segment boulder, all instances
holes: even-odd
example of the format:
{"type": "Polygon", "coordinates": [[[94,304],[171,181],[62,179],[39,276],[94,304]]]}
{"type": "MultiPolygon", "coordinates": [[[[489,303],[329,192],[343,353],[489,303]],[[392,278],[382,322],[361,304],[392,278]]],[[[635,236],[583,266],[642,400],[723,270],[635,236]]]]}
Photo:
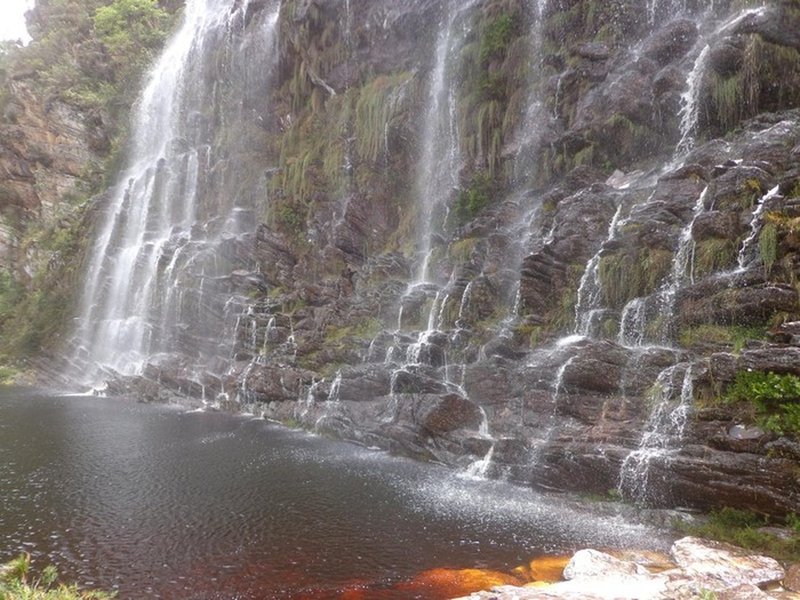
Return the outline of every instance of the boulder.
{"type": "Polygon", "coordinates": [[[692,537],[686,537],[674,542],[671,551],[671,555],[677,566],[689,576],[703,582],[709,590],[716,591],[730,590],[744,584],[763,586],[780,582],[785,575],[785,571],[777,561],[769,557],[754,555],[740,548],[724,543],[692,537]]]}
{"type": "Polygon", "coordinates": [[[591,549],[585,549],[577,552],[565,567],[563,573],[564,579],[568,580],[594,578],[621,577],[631,577],[647,575],[647,570],[635,563],[624,561],[607,554],[591,549]]]}
{"type": "Polygon", "coordinates": [[[788,590],[793,592],[800,593],[800,563],[792,563],[786,570],[784,581],[784,587],[788,590]]]}

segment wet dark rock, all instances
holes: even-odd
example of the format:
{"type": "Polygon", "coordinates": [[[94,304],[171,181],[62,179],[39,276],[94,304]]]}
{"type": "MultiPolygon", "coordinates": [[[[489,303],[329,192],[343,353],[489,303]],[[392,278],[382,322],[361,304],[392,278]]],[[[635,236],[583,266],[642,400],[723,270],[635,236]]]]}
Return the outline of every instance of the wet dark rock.
{"type": "Polygon", "coordinates": [[[595,61],[600,60],[605,60],[611,56],[611,50],[606,44],[599,42],[589,42],[582,44],[575,49],[575,53],[580,57],[595,61]]]}
{"type": "Polygon", "coordinates": [[[271,365],[251,364],[243,368],[239,389],[246,400],[264,402],[294,402],[301,397],[301,393],[313,383],[314,373],[299,368],[277,365],[271,365]]]}
{"type": "Polygon", "coordinates": [[[415,411],[415,420],[428,434],[439,435],[463,428],[477,430],[480,425],[482,418],[479,408],[471,401],[456,394],[447,394],[437,397],[425,396],[416,402],[415,411]]]}
{"type": "Polygon", "coordinates": [[[339,390],[339,400],[368,401],[391,394],[391,375],[384,365],[361,364],[341,370],[341,380],[339,390]]]}
{"type": "Polygon", "coordinates": [[[767,41],[780,45],[800,49],[800,15],[795,4],[790,1],[786,1],[781,4],[769,7],[768,9],[751,14],[744,19],[733,30],[738,33],[756,33],[760,35],[767,41]]]}
{"type": "Polygon", "coordinates": [[[765,371],[781,374],[791,374],[800,376],[800,348],[792,347],[788,348],[776,347],[764,348],[766,349],[750,350],[742,352],[738,358],[738,369],[743,370],[765,371]]]}
{"type": "Polygon", "coordinates": [[[481,321],[490,317],[494,314],[498,299],[497,297],[499,290],[495,289],[488,277],[484,275],[472,279],[471,283],[464,290],[465,297],[462,298],[459,317],[468,325],[473,325],[481,321]]]}
{"type": "Polygon", "coordinates": [[[437,378],[434,371],[417,366],[410,366],[394,373],[393,392],[397,394],[438,394],[445,393],[447,389],[446,385],[437,378]]]}
{"type": "Polygon", "coordinates": [[[701,241],[709,239],[727,239],[733,235],[740,234],[743,230],[738,214],[725,211],[711,210],[700,214],[694,222],[692,229],[692,236],[695,241],[701,241]]]}
{"type": "Polygon", "coordinates": [[[717,210],[744,209],[752,206],[763,194],[773,186],[774,182],[770,174],[760,168],[753,166],[739,166],[728,170],[714,181],[713,191],[711,197],[711,206],[717,210]]]}
{"type": "Polygon", "coordinates": [[[784,458],[796,461],[800,460],[800,442],[786,437],[781,437],[765,444],[764,449],[767,454],[779,458],[784,458]]]}
{"type": "Polygon", "coordinates": [[[603,185],[597,185],[584,192],[564,198],[558,203],[554,223],[555,236],[553,242],[523,260],[520,288],[521,301],[527,312],[543,315],[557,309],[564,293],[573,293],[572,289],[580,275],[571,271],[570,264],[585,264],[606,236],[608,224],[616,209],[616,191],[603,185]]]}
{"type": "Polygon", "coordinates": [[[697,25],[688,19],[678,19],[670,23],[648,39],[643,48],[643,55],[655,61],[661,66],[681,58],[693,47],[698,37],[697,25]]]}
{"type": "Polygon", "coordinates": [[[737,73],[741,68],[744,58],[744,48],[740,40],[732,39],[727,39],[713,47],[709,59],[711,68],[718,74],[723,77],[730,77],[737,73]]]}
{"type": "Polygon", "coordinates": [[[677,306],[680,322],[685,325],[694,325],[702,323],[711,323],[725,325],[736,323],[748,325],[757,325],[765,323],[771,315],[777,312],[794,313],[798,306],[798,291],[790,285],[765,283],[739,288],[726,287],[724,279],[717,279],[686,288],[679,293],[677,306]]]}
{"type": "Polygon", "coordinates": [[[768,331],[767,334],[770,340],[775,343],[788,344],[794,346],[800,346],[800,321],[794,321],[790,322],[784,323],[768,331]]]}
{"type": "Polygon", "coordinates": [[[707,447],[688,445],[680,455],[665,465],[658,465],[652,476],[668,478],[674,499],[681,499],[685,504],[707,509],[716,506],[736,506],[757,512],[768,505],[775,514],[785,514],[792,511],[800,499],[800,489],[797,485],[792,460],[776,458],[766,463],[764,457],[755,454],[741,453],[729,453],[712,450],[707,447]],[[764,468],[768,463],[770,468],[764,468]]]}
{"type": "Polygon", "coordinates": [[[242,270],[236,270],[231,273],[230,277],[233,284],[237,289],[252,290],[260,292],[266,292],[268,289],[267,283],[263,276],[260,273],[250,272],[242,270]]]}
{"type": "Polygon", "coordinates": [[[256,254],[260,263],[266,267],[264,274],[268,282],[277,285],[289,285],[293,280],[292,271],[297,261],[288,242],[284,240],[277,234],[264,225],[260,225],[257,230],[256,237],[256,254]]]}
{"type": "Polygon", "coordinates": [[[655,97],[662,97],[670,93],[679,93],[685,85],[685,78],[681,70],[675,66],[667,66],[658,73],[654,78],[652,84],[652,92],[655,97]]]}
{"type": "Polygon", "coordinates": [[[759,428],[754,426],[734,425],[725,431],[709,436],[709,445],[717,449],[733,452],[747,453],[756,454],[764,452],[765,445],[772,437],[759,428]]]}
{"type": "Polygon", "coordinates": [[[569,392],[574,388],[603,393],[612,393],[619,389],[623,370],[628,362],[628,356],[624,349],[612,342],[606,340],[584,346],[565,365],[563,375],[562,386],[564,390],[569,392]]]}
{"type": "Polygon", "coordinates": [[[513,382],[516,376],[513,364],[509,363],[502,359],[496,357],[490,361],[483,361],[467,367],[464,376],[464,385],[470,398],[482,405],[493,405],[505,403],[518,394],[513,382]]]}

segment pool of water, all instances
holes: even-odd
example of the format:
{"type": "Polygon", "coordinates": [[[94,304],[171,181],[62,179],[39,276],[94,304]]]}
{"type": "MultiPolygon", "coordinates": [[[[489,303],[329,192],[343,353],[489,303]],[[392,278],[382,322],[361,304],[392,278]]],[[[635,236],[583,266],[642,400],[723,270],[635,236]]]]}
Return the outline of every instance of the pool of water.
{"type": "Polygon", "coordinates": [[[669,543],[665,534],[651,528],[583,511],[560,499],[503,483],[469,479],[440,466],[392,457],[385,453],[289,430],[258,419],[97,397],[63,396],[28,390],[0,390],[0,561],[28,550],[39,567],[52,562],[69,581],[118,592],[120,598],[216,599],[229,598],[340,598],[347,589],[353,598],[432,597],[402,589],[402,583],[431,568],[489,568],[507,571],[537,555],[591,547],[663,548],[669,543]]]}

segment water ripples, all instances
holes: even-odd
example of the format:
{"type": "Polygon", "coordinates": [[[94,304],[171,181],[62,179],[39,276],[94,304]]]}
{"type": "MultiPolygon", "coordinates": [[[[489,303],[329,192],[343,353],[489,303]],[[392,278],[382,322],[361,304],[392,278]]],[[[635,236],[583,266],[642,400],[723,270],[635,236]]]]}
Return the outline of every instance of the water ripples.
{"type": "Polygon", "coordinates": [[[566,508],[528,490],[497,482],[467,481],[444,468],[391,457],[385,453],[294,432],[260,421],[211,412],[183,413],[171,408],[92,398],[60,398],[7,394],[0,396],[0,420],[5,427],[0,443],[0,550],[5,560],[22,550],[30,551],[38,563],[54,562],[66,576],[83,584],[118,590],[121,598],[256,598],[331,597],[332,591],[361,586],[384,588],[428,568],[440,566],[510,568],[545,550],[562,550],[589,541],[610,545],[657,545],[654,532],[566,508]]]}

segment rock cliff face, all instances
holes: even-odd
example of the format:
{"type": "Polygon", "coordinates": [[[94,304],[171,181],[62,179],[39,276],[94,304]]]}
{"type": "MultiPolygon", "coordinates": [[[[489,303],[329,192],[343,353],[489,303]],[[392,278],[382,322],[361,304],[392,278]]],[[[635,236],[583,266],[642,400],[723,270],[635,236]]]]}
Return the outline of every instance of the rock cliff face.
{"type": "MultiPolygon", "coordinates": [[[[391,450],[537,486],[605,493],[615,488],[629,499],[658,505],[710,507],[728,505],[779,515],[800,511],[800,378],[799,238],[800,200],[800,6],[787,0],[749,9],[740,2],[626,1],[423,0],[255,0],[230,3],[230,29],[203,48],[200,85],[210,85],[206,112],[185,111],[205,135],[168,140],[183,158],[206,143],[211,149],[199,178],[197,217],[190,225],[166,229],[152,276],[173,286],[140,315],[149,333],[130,375],[112,377],[111,388],[158,398],[175,392],[391,450]],[[238,52],[249,52],[241,70],[270,50],[255,44],[274,12],[278,59],[255,90],[236,74],[238,52]],[[235,229],[225,229],[223,209],[243,216],[235,229]],[[226,81],[227,96],[213,82],[226,81]]],[[[92,153],[90,124],[56,108],[46,123],[49,186],[56,190],[92,153]]],[[[17,191],[20,207],[36,208],[27,162],[12,161],[15,145],[3,146],[4,186],[17,191]]],[[[74,370],[97,372],[90,335],[63,350],[74,370]]],[[[90,332],[95,316],[89,307],[81,317],[90,332]]]]}
{"type": "Polygon", "coordinates": [[[21,246],[19,236],[28,222],[51,222],[64,214],[64,197],[78,194],[85,190],[86,169],[100,161],[99,151],[106,142],[100,120],[82,112],[79,108],[58,100],[48,102],[39,95],[28,82],[23,79],[9,83],[9,97],[4,107],[4,124],[0,130],[0,197],[0,210],[3,220],[0,236],[0,255],[4,265],[14,265],[18,274],[23,277],[32,277],[33,262],[21,246]]]}

